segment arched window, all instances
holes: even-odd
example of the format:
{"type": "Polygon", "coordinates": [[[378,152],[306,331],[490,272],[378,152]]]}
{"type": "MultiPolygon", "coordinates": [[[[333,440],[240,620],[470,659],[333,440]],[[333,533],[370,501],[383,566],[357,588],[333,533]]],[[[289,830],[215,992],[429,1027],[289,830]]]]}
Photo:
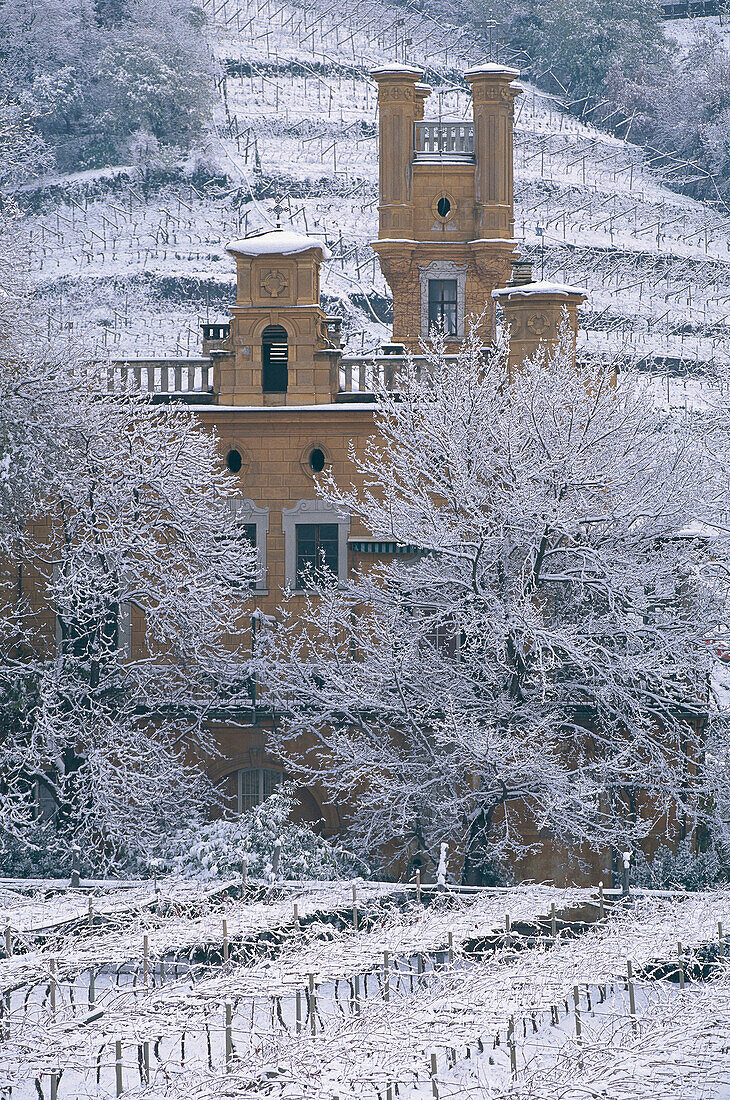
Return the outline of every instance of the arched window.
{"type": "Polygon", "coordinates": [[[288,338],[286,330],[282,326],[272,325],[265,328],[262,335],[262,388],[264,393],[286,393],[288,385],[288,338]]]}

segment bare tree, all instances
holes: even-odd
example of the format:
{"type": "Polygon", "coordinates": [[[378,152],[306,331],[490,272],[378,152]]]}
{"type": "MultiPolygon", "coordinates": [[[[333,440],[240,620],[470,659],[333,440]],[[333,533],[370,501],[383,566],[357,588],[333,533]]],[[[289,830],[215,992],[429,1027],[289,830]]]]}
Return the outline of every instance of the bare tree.
{"type": "Polygon", "coordinates": [[[260,660],[279,719],[276,747],[302,777],[318,775],[335,797],[353,807],[351,831],[360,850],[386,856],[426,853],[436,862],[440,841],[448,840],[465,850],[464,879],[488,882],[494,861],[524,850],[524,826],[598,850],[639,843],[653,827],[671,832],[678,818],[689,822],[697,808],[690,779],[693,746],[706,709],[707,631],[718,622],[719,600],[706,542],[682,534],[703,499],[703,464],[690,432],[655,409],[634,378],[615,386],[613,368],[589,362],[576,371],[566,332],[557,351],[530,360],[516,377],[509,377],[504,350],[485,356],[473,333],[452,365],[438,342],[428,353],[428,370],[407,365],[395,391],[378,393],[377,433],[364,454],[350,456],[361,490],[324,481],[321,493],[379,540],[393,542],[398,552],[340,584],[314,575],[303,615],[284,606],[280,622],[264,636],[260,660]],[[302,753],[300,736],[314,735],[317,748],[302,753]]]}
{"type": "Polygon", "coordinates": [[[52,820],[47,829],[60,839],[82,845],[91,863],[101,867],[152,852],[167,831],[205,809],[212,797],[200,761],[216,751],[204,721],[212,707],[223,709],[247,692],[248,668],[231,640],[240,637],[245,596],[256,573],[256,558],[230,505],[237,483],[222,467],[215,440],[183,405],[155,405],[133,394],[104,394],[95,382],[22,349],[14,356],[6,344],[2,365],[3,391],[9,399],[0,412],[0,469],[4,469],[0,618],[4,623],[0,645],[0,686],[4,722],[0,747],[0,815],[6,835],[23,839],[43,806],[52,820]]]}

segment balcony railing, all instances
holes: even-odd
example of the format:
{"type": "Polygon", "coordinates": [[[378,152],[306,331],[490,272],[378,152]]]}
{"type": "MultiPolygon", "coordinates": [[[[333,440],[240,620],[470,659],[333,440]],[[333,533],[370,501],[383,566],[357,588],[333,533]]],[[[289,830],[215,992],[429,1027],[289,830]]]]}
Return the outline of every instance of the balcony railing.
{"type": "MultiPolygon", "coordinates": [[[[339,394],[369,395],[380,386],[390,389],[397,385],[397,377],[406,360],[406,355],[402,352],[383,355],[372,355],[348,357],[341,357],[339,364],[339,394]]],[[[414,358],[417,371],[428,368],[429,361],[417,354],[414,358]]],[[[444,359],[456,362],[458,356],[448,355],[444,359]]]]}
{"type": "Polygon", "coordinates": [[[212,394],[213,368],[209,360],[185,360],[177,361],[130,360],[108,364],[106,368],[106,386],[108,392],[134,391],[152,394],[212,394]]]}
{"type": "Polygon", "coordinates": [[[472,122],[442,120],[434,122],[415,122],[414,127],[414,150],[416,160],[428,160],[432,158],[446,158],[470,161],[474,159],[474,126],[472,122]]]}

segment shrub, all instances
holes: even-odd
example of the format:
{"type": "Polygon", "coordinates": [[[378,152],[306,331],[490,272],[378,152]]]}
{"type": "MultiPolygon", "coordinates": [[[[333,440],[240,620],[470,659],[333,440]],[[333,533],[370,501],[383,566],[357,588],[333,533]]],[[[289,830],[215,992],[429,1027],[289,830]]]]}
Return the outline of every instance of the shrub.
{"type": "Polygon", "coordinates": [[[642,854],[638,854],[634,866],[633,878],[636,886],[650,889],[683,889],[694,891],[709,889],[728,881],[728,856],[712,844],[706,851],[696,852],[687,839],[678,845],[675,852],[664,846],[658,849],[652,860],[648,860],[642,854]]]}
{"type": "Polygon", "coordinates": [[[315,833],[309,825],[292,823],[289,819],[296,800],[294,784],[288,782],[276,789],[266,801],[232,820],[221,820],[182,830],[172,840],[165,863],[168,871],[185,876],[208,879],[236,877],[241,874],[242,862],[246,857],[248,875],[255,879],[272,880],[275,843],[280,840],[281,848],[278,876],[283,879],[311,879],[330,880],[362,874],[368,870],[363,863],[315,833]]]}

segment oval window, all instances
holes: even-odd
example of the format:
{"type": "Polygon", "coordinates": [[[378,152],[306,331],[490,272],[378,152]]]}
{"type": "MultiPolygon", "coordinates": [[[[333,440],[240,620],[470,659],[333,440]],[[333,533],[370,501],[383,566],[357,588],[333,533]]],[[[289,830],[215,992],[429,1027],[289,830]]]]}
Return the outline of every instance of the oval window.
{"type": "Polygon", "coordinates": [[[437,203],[437,209],[438,215],[442,218],[446,218],[450,212],[451,208],[450,200],[446,196],[442,196],[437,203]]]}
{"type": "Polygon", "coordinates": [[[313,472],[318,473],[323,470],[326,461],[324,453],[320,448],[315,448],[310,452],[309,459],[309,465],[313,472]]]}
{"type": "Polygon", "coordinates": [[[235,474],[239,473],[242,467],[242,457],[240,453],[237,449],[232,449],[228,451],[226,458],[226,465],[229,471],[235,474]]]}

